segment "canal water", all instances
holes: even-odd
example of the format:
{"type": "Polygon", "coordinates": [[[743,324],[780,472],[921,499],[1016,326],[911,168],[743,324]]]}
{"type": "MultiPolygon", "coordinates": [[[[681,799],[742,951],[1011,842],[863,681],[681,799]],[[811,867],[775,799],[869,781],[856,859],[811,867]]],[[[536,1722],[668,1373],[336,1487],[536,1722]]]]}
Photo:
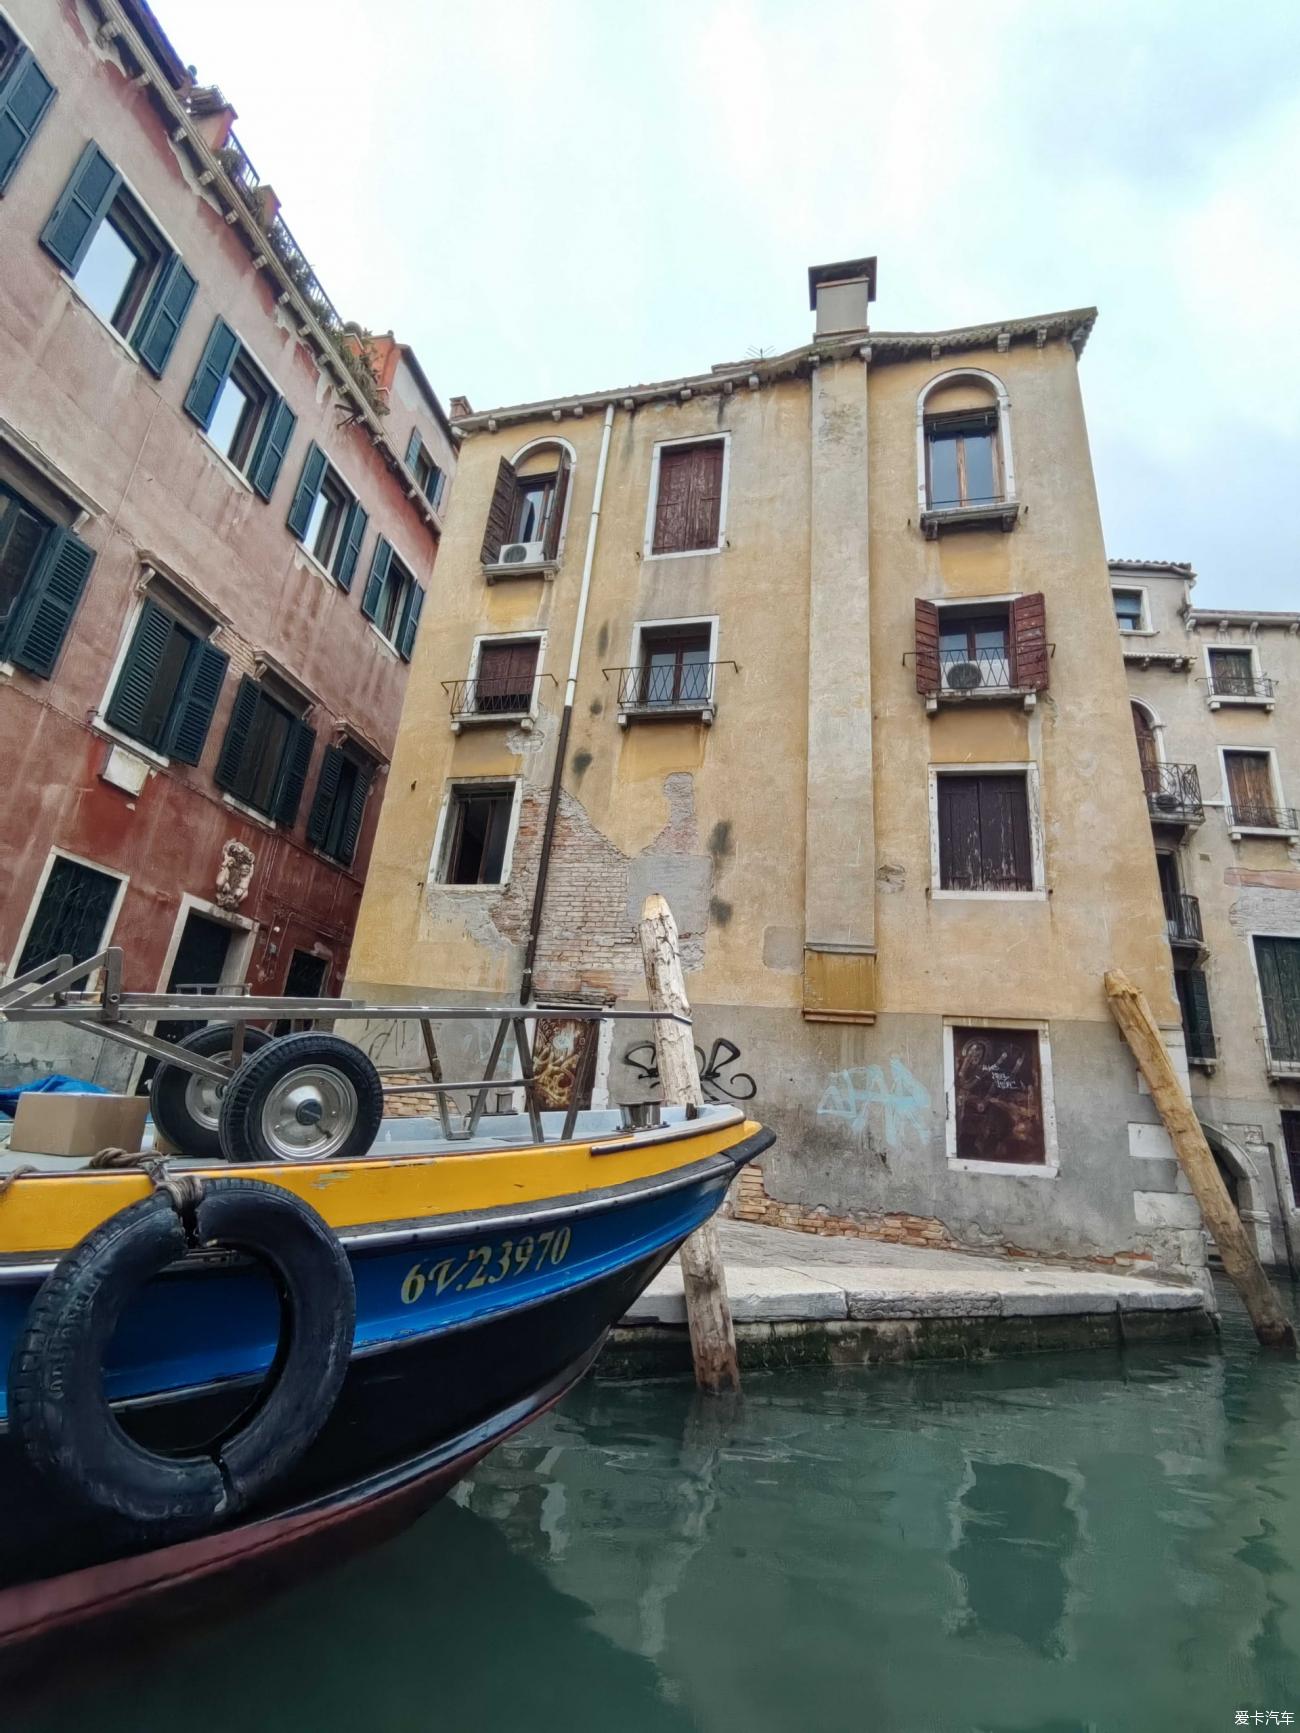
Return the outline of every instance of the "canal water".
{"type": "Polygon", "coordinates": [[[491,1458],[455,1496],[394,1543],[255,1613],[171,1645],[164,1655],[66,1683],[62,1695],[0,1720],[24,1733],[333,1733],[337,1730],[565,1733],[1150,1733],[1300,1724],[1300,1370],[1258,1351],[1236,1307],[1227,1305],[1222,1345],[1010,1359],[990,1364],[751,1376],[739,1402],[707,1402],[682,1385],[589,1383],[546,1420],[491,1458]]]}

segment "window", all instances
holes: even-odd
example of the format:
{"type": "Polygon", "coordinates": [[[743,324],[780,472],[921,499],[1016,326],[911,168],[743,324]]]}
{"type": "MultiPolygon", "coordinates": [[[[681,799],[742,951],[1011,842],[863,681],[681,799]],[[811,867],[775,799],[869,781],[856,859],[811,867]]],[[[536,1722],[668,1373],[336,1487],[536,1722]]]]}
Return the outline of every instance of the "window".
{"type": "Polygon", "coordinates": [[[368,756],[349,744],[342,747],[330,746],[326,748],[307,826],[307,840],[322,852],[346,867],[352,864],[360,835],[368,792],[374,775],[374,765],[368,756]]]}
{"type": "Polygon", "coordinates": [[[1191,967],[1175,967],[1174,978],[1184,1032],[1188,1062],[1204,1065],[1215,1061],[1217,1050],[1206,975],[1202,969],[1191,967]]]}
{"type": "Polygon", "coordinates": [[[1208,683],[1210,696],[1220,698],[1252,699],[1272,697],[1272,682],[1257,673],[1254,655],[1250,649],[1208,647],[1207,651],[1208,683]]]}
{"type": "Polygon", "coordinates": [[[55,95],[54,87],[32,55],[8,24],[0,19],[0,194],[8,184],[55,95]]]}
{"type": "Polygon", "coordinates": [[[424,445],[419,430],[415,429],[411,433],[406,455],[406,463],[422,493],[433,508],[437,509],[441,502],[446,480],[445,474],[437,465],[424,445]]]}
{"type": "Polygon", "coordinates": [[[63,954],[70,955],[74,962],[82,962],[102,949],[124,880],[65,856],[54,856],[13,974],[17,976],[63,954]]]}
{"type": "Polygon", "coordinates": [[[1030,593],[1003,603],[938,604],[919,598],[915,602],[915,668],[917,689],[931,700],[967,698],[1008,693],[1020,695],[1047,689],[1052,646],[1047,643],[1045,601],[1042,593],[1030,593]]]}
{"type": "Polygon", "coordinates": [[[54,523],[15,491],[0,481],[0,657],[40,676],[49,678],[65,640],[96,555],[70,531],[54,523]]]}
{"type": "Polygon", "coordinates": [[[998,411],[993,409],[926,416],[925,425],[929,505],[937,510],[999,503],[1003,497],[998,449],[998,411]]]}
{"type": "Polygon", "coordinates": [[[1274,785],[1272,755],[1270,751],[1224,750],[1223,757],[1228,799],[1228,822],[1233,827],[1269,829],[1289,829],[1295,819],[1280,806],[1274,785]]]}
{"type": "Polygon", "coordinates": [[[244,676],[239,685],[213,779],[234,798],[289,827],[296,819],[316,734],[290,707],[290,702],[277,696],[251,676],[244,676]]]}
{"type": "Polygon", "coordinates": [[[939,890],[962,892],[1029,892],[1036,888],[1027,772],[973,774],[941,772],[935,776],[937,814],[939,890]]]}
{"type": "Polygon", "coordinates": [[[500,884],[503,880],[514,798],[513,785],[489,786],[470,784],[453,788],[446,817],[447,837],[441,881],[450,884],[500,884]]]}
{"type": "Polygon", "coordinates": [[[540,647],[537,639],[505,641],[486,641],[480,644],[472,708],[479,715],[522,715],[531,711],[540,647]]]}
{"type": "Polygon", "coordinates": [[[520,566],[525,570],[558,561],[572,464],[566,447],[548,444],[527,450],[519,459],[519,467],[504,458],[500,460],[481,550],[481,564],[498,571],[520,566]]]}
{"type": "Polygon", "coordinates": [[[213,327],[185,401],[186,412],[198,423],[217,450],[248,479],[262,498],[270,499],[298,418],[270,384],[230,326],[218,318],[213,327]]]}
{"type": "Polygon", "coordinates": [[[410,659],[424,600],[424,591],[396,554],[386,538],[380,537],[375,549],[362,603],[362,613],[373,622],[380,634],[394,646],[405,661],[410,659]]]}
{"type": "Polygon", "coordinates": [[[1044,1044],[1037,1029],[950,1026],[953,1128],[949,1140],[949,1152],[959,1162],[992,1163],[1040,1167],[1048,1165],[1048,1115],[1045,1102],[1044,1075],[1044,1044]]]}
{"type": "Polygon", "coordinates": [[[369,516],[329,463],[323,451],[313,442],[309,447],[287,520],[290,530],[321,565],[334,576],[344,590],[350,590],[369,516]]]}
{"type": "Polygon", "coordinates": [[[1300,1207],[1300,1110],[1284,1108],[1281,1112],[1281,1131],[1290,1179],[1293,1207],[1300,1207]]]}
{"type": "Polygon", "coordinates": [[[641,661],[637,676],[635,702],[647,706],[700,705],[710,703],[712,687],[711,631],[705,627],[659,629],[643,632],[641,638],[641,661]]]}
{"type": "Polygon", "coordinates": [[[704,441],[656,446],[652,479],[651,530],[647,554],[652,556],[716,550],[721,544],[727,444],[723,438],[704,441]]]}
{"type": "Polygon", "coordinates": [[[87,145],[42,233],[41,243],[71,277],[81,297],[135,349],[141,360],[158,376],[163,372],[195,293],[196,281],[124,184],[122,175],[93,143],[87,145]]]}
{"type": "Polygon", "coordinates": [[[1145,630],[1144,596],[1142,591],[1114,589],[1112,593],[1115,617],[1121,632],[1139,632],[1145,630]]]}
{"type": "Polygon", "coordinates": [[[149,747],[190,765],[199,762],[230,658],[152,596],[145,599],[105,713],[105,721],[149,747]]]}
{"type": "Polygon", "coordinates": [[[1256,935],[1253,941],[1261,995],[1263,1001],[1269,1062],[1271,1069],[1300,1070],[1300,938],[1256,935]]]}

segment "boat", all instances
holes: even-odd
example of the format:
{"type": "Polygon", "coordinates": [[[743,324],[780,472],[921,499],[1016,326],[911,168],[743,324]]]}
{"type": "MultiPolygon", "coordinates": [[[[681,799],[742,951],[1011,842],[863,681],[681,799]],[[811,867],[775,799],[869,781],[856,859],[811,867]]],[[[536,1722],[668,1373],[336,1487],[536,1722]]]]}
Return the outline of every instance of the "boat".
{"type": "Polygon", "coordinates": [[[105,954],[76,970],[63,958],[0,990],[2,1014],[112,1023],[128,1044],[162,1057],[151,1086],[153,1113],[173,1151],[107,1152],[90,1160],[0,1152],[0,1669],[25,1670],[74,1637],[112,1640],[268,1591],[405,1527],[500,1442],[556,1403],[593,1364],[607,1333],[685,1238],[717,1211],[736,1172],[774,1140],[734,1105],[580,1107],[600,1020],[666,1015],[566,1007],[559,1014],[576,1034],[567,1105],[547,1108],[529,1042],[539,1008],[399,1007],[425,1030],[430,1081],[388,1085],[387,1096],[423,1089],[437,1110],[411,1118],[384,1114],[385,1087],[361,1048],[315,1025],[391,1011],[354,1002],[212,997],[202,1008],[214,1021],[170,1048],[151,1032],[168,997],[120,993],[120,961],[105,954]],[[497,1026],[484,1076],[464,1084],[441,1080],[433,1027],[465,1017],[490,1017],[497,1026]],[[275,1038],[256,1025],[285,1016],[307,1026],[275,1038]],[[496,1076],[512,1030],[519,1071],[496,1076]],[[106,963],[94,992],[67,986],[106,963]]]}

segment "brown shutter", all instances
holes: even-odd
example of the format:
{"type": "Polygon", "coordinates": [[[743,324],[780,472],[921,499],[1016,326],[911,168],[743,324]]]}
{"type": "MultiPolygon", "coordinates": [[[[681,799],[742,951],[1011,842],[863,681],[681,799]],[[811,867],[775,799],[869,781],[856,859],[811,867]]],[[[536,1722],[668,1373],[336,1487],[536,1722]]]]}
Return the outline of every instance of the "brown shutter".
{"type": "Polygon", "coordinates": [[[1047,689],[1049,682],[1049,660],[1046,637],[1045,602],[1043,593],[1033,593],[1017,597],[1011,604],[1011,634],[1013,650],[1013,681],[1016,687],[1025,690],[1038,691],[1047,689]]]}
{"type": "Polygon", "coordinates": [[[661,450],[652,553],[670,553],[684,551],[688,546],[688,516],[691,473],[689,460],[691,447],[661,450]]]}
{"type": "Polygon", "coordinates": [[[978,779],[981,868],[981,888],[988,890],[1029,890],[1033,889],[1026,778],[1018,775],[982,777],[978,779]]]}
{"type": "Polygon", "coordinates": [[[926,695],[935,694],[940,690],[941,680],[939,654],[939,610],[933,602],[917,598],[915,602],[915,622],[914,635],[916,688],[918,692],[926,695]]]}
{"type": "Polygon", "coordinates": [[[503,543],[508,540],[515,503],[517,483],[516,471],[510,461],[501,458],[492,499],[487,518],[484,538],[481,551],[481,563],[490,565],[498,562],[503,543]]]}
{"type": "Polygon", "coordinates": [[[983,888],[981,856],[979,778],[944,774],[937,779],[937,798],[939,829],[940,889],[977,890],[983,888]]]}
{"type": "Polygon", "coordinates": [[[571,467],[568,454],[561,451],[550,511],[544,537],[543,556],[547,561],[557,559],[571,467]]]}
{"type": "Polygon", "coordinates": [[[1270,763],[1267,754],[1250,752],[1227,752],[1225,756],[1232,819],[1248,825],[1271,826],[1275,821],[1270,763]]]}
{"type": "Polygon", "coordinates": [[[719,442],[690,448],[688,511],[688,547],[704,549],[717,547],[720,516],[723,456],[723,445],[719,442]]]}

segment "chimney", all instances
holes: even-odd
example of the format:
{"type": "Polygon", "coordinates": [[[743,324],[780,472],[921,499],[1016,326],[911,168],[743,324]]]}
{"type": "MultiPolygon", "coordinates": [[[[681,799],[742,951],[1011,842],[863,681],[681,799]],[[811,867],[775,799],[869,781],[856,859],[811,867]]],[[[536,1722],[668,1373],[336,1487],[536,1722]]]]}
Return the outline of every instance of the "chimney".
{"type": "Polygon", "coordinates": [[[838,335],[867,330],[869,303],[875,299],[877,261],[874,256],[808,268],[810,306],[816,313],[815,335],[820,336],[838,335]]]}

